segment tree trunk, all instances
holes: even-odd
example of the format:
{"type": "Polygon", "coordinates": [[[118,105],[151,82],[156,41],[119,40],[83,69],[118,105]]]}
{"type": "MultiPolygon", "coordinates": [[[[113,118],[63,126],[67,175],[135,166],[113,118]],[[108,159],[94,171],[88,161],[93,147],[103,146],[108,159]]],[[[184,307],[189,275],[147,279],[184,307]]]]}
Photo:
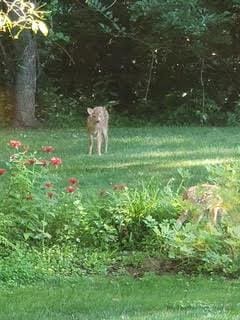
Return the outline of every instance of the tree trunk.
{"type": "Polygon", "coordinates": [[[37,121],[35,117],[35,105],[36,83],[36,41],[30,31],[23,31],[19,39],[20,40],[16,40],[16,49],[18,60],[17,70],[16,77],[16,102],[15,119],[14,123],[16,126],[33,127],[37,126],[37,121]]]}

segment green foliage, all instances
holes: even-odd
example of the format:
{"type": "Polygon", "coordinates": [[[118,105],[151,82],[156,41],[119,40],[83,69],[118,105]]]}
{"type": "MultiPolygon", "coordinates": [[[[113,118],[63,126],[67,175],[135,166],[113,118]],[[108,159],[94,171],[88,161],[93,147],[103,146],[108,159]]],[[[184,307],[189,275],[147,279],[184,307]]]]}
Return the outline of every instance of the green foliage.
{"type": "Polygon", "coordinates": [[[164,1],[160,0],[148,0],[144,1],[136,1],[131,8],[134,21],[142,17],[147,17],[152,14],[153,25],[154,31],[159,31],[162,26],[165,30],[169,30],[172,28],[190,35],[199,36],[207,30],[208,26],[215,22],[217,18],[220,18],[216,14],[212,14],[205,9],[201,9],[199,0],[192,0],[187,2],[183,0],[179,1],[173,0],[164,1]]]}
{"type": "Polygon", "coordinates": [[[186,93],[188,92],[174,92],[165,97],[164,101],[165,109],[163,115],[164,120],[166,124],[185,125],[219,125],[225,122],[224,115],[225,115],[219,108],[214,100],[208,97],[204,97],[204,101],[203,99],[201,90],[197,91],[186,93]]]}
{"type": "Polygon", "coordinates": [[[122,249],[143,249],[145,239],[158,223],[166,219],[175,217],[180,210],[181,206],[181,198],[175,193],[173,191],[169,185],[163,190],[156,185],[150,185],[143,185],[135,189],[131,189],[120,192],[111,193],[103,203],[97,209],[93,222],[95,226],[95,242],[97,246],[106,247],[114,247],[122,249]]]}
{"type": "Polygon", "coordinates": [[[47,123],[48,127],[70,127],[79,126],[86,111],[86,108],[90,105],[90,101],[86,97],[82,96],[78,97],[65,97],[63,94],[59,93],[59,88],[50,88],[39,94],[39,101],[41,105],[41,109],[37,110],[38,114],[38,118],[45,123],[47,123]]]}
{"type": "MultiPolygon", "coordinates": [[[[220,125],[226,122],[226,111],[232,112],[232,107],[236,102],[239,84],[236,76],[238,68],[238,8],[235,3],[226,1],[220,3],[195,0],[187,1],[163,1],[159,0],[143,1],[134,1],[130,3],[116,2],[109,4],[99,0],[89,1],[79,9],[75,3],[63,4],[58,3],[59,13],[56,17],[63,26],[64,31],[58,29],[71,38],[72,44],[63,45],[67,51],[62,51],[61,56],[55,49],[53,56],[54,66],[59,69],[57,73],[61,73],[63,59],[69,73],[64,72],[64,82],[60,84],[56,75],[57,83],[65,92],[66,87],[73,91],[81,85],[85,95],[95,95],[96,87],[102,92],[101,101],[109,100],[110,94],[120,102],[116,113],[136,114],[136,117],[144,118],[148,107],[153,119],[162,119],[159,115],[166,114],[163,121],[170,119],[168,123],[186,124],[190,122],[194,124],[220,125]],[[195,103],[188,101],[181,106],[177,104],[173,106],[173,110],[168,110],[163,101],[167,95],[180,92],[191,92],[195,103]],[[141,108],[144,97],[149,84],[148,100],[144,108],[141,108]],[[205,107],[202,111],[203,99],[199,99],[199,91],[206,96],[205,107]],[[104,28],[104,35],[98,27],[99,23],[104,28]],[[205,61],[204,68],[201,67],[201,58],[205,61]],[[64,18],[64,14],[69,17],[68,21],[64,18]],[[154,51],[154,60],[150,60],[154,51]],[[72,25],[77,25],[75,30],[72,25]]],[[[55,75],[55,70],[47,67],[48,72],[55,75]]],[[[232,122],[230,113],[228,123],[232,122]]]]}
{"type": "Polygon", "coordinates": [[[99,99],[103,101],[103,105],[107,107],[109,111],[117,104],[117,101],[111,100],[106,100],[106,93],[104,89],[102,92],[100,88],[99,90],[100,83],[97,83],[94,89],[94,93],[95,97],[90,97],[84,94],[80,88],[73,96],[66,96],[61,93],[61,89],[56,87],[56,88],[50,86],[47,90],[41,91],[39,93],[39,104],[42,106],[37,108],[37,117],[43,124],[49,128],[71,128],[75,127],[84,126],[86,121],[87,113],[87,108],[98,104],[97,100],[99,99]]]}
{"type": "Polygon", "coordinates": [[[45,248],[44,250],[35,249],[27,246],[17,246],[14,251],[11,252],[0,260],[0,283],[4,283],[10,285],[28,284],[51,279],[63,277],[79,276],[93,274],[106,275],[110,269],[111,265],[114,265],[116,258],[116,253],[108,251],[102,252],[98,250],[86,250],[78,248],[78,246],[72,244],[71,246],[67,245],[62,246],[55,245],[49,248],[45,248]]]}
{"type": "Polygon", "coordinates": [[[112,6],[110,6],[108,7],[102,4],[103,3],[99,0],[85,0],[86,3],[92,8],[96,11],[101,14],[108,23],[108,25],[104,24],[105,23],[100,23],[101,27],[103,28],[104,32],[112,33],[116,32],[119,34],[124,34],[125,28],[125,27],[119,25],[119,19],[113,15],[112,11],[108,9],[112,6]]]}
{"type": "MultiPolygon", "coordinates": [[[[85,102],[80,99],[87,100],[86,104],[103,104],[112,99],[120,102],[114,109],[116,113],[127,117],[151,120],[161,123],[173,124],[238,125],[239,121],[238,99],[240,83],[238,78],[239,70],[239,1],[210,1],[201,0],[177,1],[173,0],[117,1],[109,2],[97,0],[84,1],[80,3],[73,0],[65,1],[51,0],[43,7],[49,22],[49,34],[47,38],[37,37],[38,45],[38,79],[39,91],[38,112],[44,119],[49,118],[52,125],[56,122],[69,126],[74,125],[82,118],[85,102]],[[170,109],[165,103],[170,95],[178,96],[170,109]],[[192,98],[180,99],[182,93],[186,93],[192,98]]],[[[1,64],[2,71],[1,78],[3,84],[13,85],[15,77],[15,52],[11,41],[3,36],[1,41],[3,46],[1,64]]],[[[34,31],[42,24],[36,23],[30,24],[34,31]]],[[[3,114],[4,118],[8,119],[8,115],[3,114]]]]}
{"type": "Polygon", "coordinates": [[[34,282],[43,280],[52,275],[50,271],[49,266],[50,265],[46,265],[44,271],[43,264],[43,260],[38,257],[37,252],[34,253],[34,250],[31,254],[28,250],[19,248],[14,251],[7,256],[1,259],[0,264],[0,283],[6,283],[10,285],[14,285],[34,283],[34,282]]]}
{"type": "Polygon", "coordinates": [[[239,126],[240,122],[240,101],[237,100],[233,111],[229,112],[227,112],[227,125],[230,126],[239,126]]]}
{"type": "Polygon", "coordinates": [[[230,227],[221,229],[217,229],[208,225],[199,225],[188,223],[183,228],[179,229],[178,225],[172,224],[165,222],[154,229],[155,237],[155,241],[149,246],[158,247],[162,255],[167,257],[177,265],[177,269],[185,272],[194,273],[213,273],[237,276],[239,270],[239,250],[240,240],[238,231],[234,227],[230,227]]]}
{"type": "Polygon", "coordinates": [[[31,1],[27,0],[13,0],[15,1],[2,0],[0,14],[1,21],[0,26],[0,32],[8,32],[13,39],[18,39],[20,33],[27,29],[31,30],[35,33],[40,32],[47,37],[48,31],[47,25],[43,22],[46,12],[40,9],[42,7],[36,7],[35,3],[31,1]]]}
{"type": "MultiPolygon", "coordinates": [[[[172,139],[168,131],[160,131],[161,141],[157,136],[157,131],[151,127],[152,137],[147,128],[140,128],[127,135],[126,139],[134,141],[134,146],[124,161],[113,164],[113,155],[107,155],[102,159],[93,156],[90,164],[88,155],[77,159],[77,169],[89,177],[79,185],[74,183],[74,192],[67,192],[66,178],[62,184],[60,177],[66,170],[68,175],[67,160],[61,166],[53,167],[51,160],[55,154],[52,146],[30,151],[28,146],[23,146],[20,141],[11,140],[9,145],[15,148],[8,161],[0,171],[0,182],[2,187],[0,206],[0,269],[3,282],[25,283],[62,275],[67,276],[97,273],[103,274],[129,272],[135,275],[150,271],[158,272],[172,270],[190,273],[223,274],[227,276],[237,276],[239,272],[240,251],[239,214],[240,205],[239,196],[240,188],[239,161],[228,161],[222,164],[205,167],[205,176],[204,181],[219,186],[219,195],[223,201],[224,214],[220,223],[215,226],[210,224],[207,218],[198,223],[191,219],[182,226],[175,221],[185,210],[195,210],[194,205],[182,199],[183,190],[189,186],[194,177],[193,172],[178,165],[179,169],[175,171],[174,179],[170,179],[167,183],[159,183],[157,177],[149,182],[136,183],[143,178],[141,165],[141,175],[137,175],[138,171],[134,172],[135,183],[131,185],[109,185],[107,189],[92,195],[97,190],[93,189],[83,197],[83,192],[79,192],[81,185],[86,186],[88,180],[97,181],[96,170],[99,166],[102,174],[103,168],[116,167],[126,163],[131,158],[135,167],[143,143],[147,149],[147,144],[153,143],[153,157],[157,158],[156,145],[161,145],[161,162],[168,151],[164,150],[164,144],[170,143],[174,149],[185,142],[190,149],[178,150],[185,154],[195,148],[199,159],[199,153],[194,141],[191,145],[192,133],[198,134],[202,130],[204,137],[210,136],[210,129],[201,128],[186,135],[178,128],[170,129],[176,133],[172,139]],[[150,258],[158,267],[154,269],[148,263],[150,258]],[[95,175],[92,179],[88,171],[94,171],[95,175]],[[136,150],[136,158],[132,150],[136,150]]],[[[213,145],[219,147],[219,142],[227,136],[218,129],[214,129],[214,136],[213,145]]],[[[235,128],[230,140],[235,149],[238,135],[235,128]]],[[[34,134],[41,144],[42,131],[30,133],[32,141],[34,134]]],[[[122,153],[124,142],[129,146],[122,136],[118,134],[122,153]]],[[[169,158],[164,163],[164,173],[167,161],[172,166],[176,159],[169,158]]],[[[144,159],[151,160],[151,153],[144,152],[144,159]]],[[[205,212],[200,203],[196,215],[205,212]]],[[[153,170],[154,162],[145,170],[153,170]]],[[[27,132],[20,133],[27,141],[27,132]]],[[[54,139],[59,140],[59,136],[54,131],[54,139]]],[[[210,148],[203,149],[209,155],[210,148]]],[[[72,133],[65,140],[72,139],[72,133]]]]}
{"type": "Polygon", "coordinates": [[[221,198],[223,199],[226,212],[227,212],[227,216],[229,220],[228,222],[232,225],[238,226],[240,221],[239,217],[240,203],[239,199],[240,185],[239,162],[229,161],[220,166],[208,166],[207,168],[209,176],[209,181],[220,186],[220,190],[221,198]]]}
{"type": "MultiPolygon", "coordinates": [[[[226,212],[220,225],[214,226],[207,223],[188,223],[183,227],[173,221],[165,221],[153,227],[152,234],[145,243],[155,252],[156,248],[159,248],[159,252],[164,256],[166,256],[176,264],[178,269],[189,272],[217,273],[236,276],[239,271],[239,247],[240,243],[239,230],[239,185],[240,181],[239,170],[239,162],[228,162],[226,164],[208,167],[209,177],[210,182],[216,184],[220,188],[219,193],[223,201],[223,205],[226,212]]],[[[186,206],[184,210],[188,209],[186,202],[186,206]]]]}
{"type": "MultiPolygon", "coordinates": [[[[62,161],[59,157],[51,157],[51,159],[42,159],[44,152],[51,152],[55,149],[51,146],[44,147],[40,152],[29,153],[27,147],[22,147],[21,142],[17,141],[20,145],[15,154],[11,155],[10,160],[7,164],[8,170],[4,177],[5,188],[1,195],[0,213],[4,218],[1,224],[0,234],[12,243],[19,241],[40,244],[44,247],[47,242],[63,239],[62,234],[64,230],[65,233],[64,240],[68,240],[73,238],[75,234],[68,225],[77,226],[83,212],[76,184],[68,186],[64,189],[57,190],[57,177],[50,179],[49,174],[51,170],[50,166],[54,167],[55,171],[62,161]],[[25,152],[19,149],[25,148],[25,152]],[[50,151],[43,151],[47,148],[50,151]],[[74,201],[75,197],[78,200],[74,201]]],[[[10,140],[10,144],[16,142],[10,140]]]]}

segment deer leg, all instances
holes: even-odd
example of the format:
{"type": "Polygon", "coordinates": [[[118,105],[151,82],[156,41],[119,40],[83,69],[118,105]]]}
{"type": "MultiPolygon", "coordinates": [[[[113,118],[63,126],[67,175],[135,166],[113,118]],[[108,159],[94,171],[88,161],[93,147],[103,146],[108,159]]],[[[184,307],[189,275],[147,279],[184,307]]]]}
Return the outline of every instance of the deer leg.
{"type": "Polygon", "coordinates": [[[107,153],[108,149],[108,132],[106,128],[104,131],[103,129],[103,133],[105,148],[105,153],[107,153]]]}
{"type": "Polygon", "coordinates": [[[94,139],[93,135],[90,135],[89,138],[89,155],[93,155],[92,154],[93,147],[94,139]]]}
{"type": "Polygon", "coordinates": [[[97,151],[98,155],[101,155],[101,151],[102,139],[102,134],[99,133],[97,136],[97,151]]]}
{"type": "Polygon", "coordinates": [[[216,207],[212,209],[211,216],[213,225],[216,225],[218,220],[222,219],[221,218],[221,214],[220,209],[219,207],[216,207]]]}
{"type": "Polygon", "coordinates": [[[181,225],[180,226],[184,224],[185,222],[186,221],[187,221],[189,217],[189,213],[188,210],[186,211],[184,211],[177,220],[177,222],[176,220],[177,224],[181,225]]]}

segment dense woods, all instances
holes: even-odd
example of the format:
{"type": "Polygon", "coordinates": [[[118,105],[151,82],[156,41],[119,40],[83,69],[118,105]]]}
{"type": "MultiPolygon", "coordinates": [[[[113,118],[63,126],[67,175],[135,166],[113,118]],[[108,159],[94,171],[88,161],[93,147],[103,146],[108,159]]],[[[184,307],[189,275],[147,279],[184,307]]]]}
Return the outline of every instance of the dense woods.
{"type": "MultiPolygon", "coordinates": [[[[41,121],[71,124],[81,121],[86,114],[86,107],[97,105],[108,105],[116,115],[134,120],[140,119],[169,124],[234,125],[238,125],[240,118],[240,78],[239,74],[240,64],[240,0],[153,0],[133,1],[93,0],[89,1],[79,0],[51,0],[43,7],[46,12],[46,22],[49,28],[49,35],[45,37],[28,30],[22,32],[17,40],[13,40],[7,33],[2,33],[0,41],[1,69],[0,117],[3,124],[11,120],[20,125],[31,126],[36,124],[35,116],[41,121]]],[[[40,6],[45,1],[39,1],[40,6]]]]}

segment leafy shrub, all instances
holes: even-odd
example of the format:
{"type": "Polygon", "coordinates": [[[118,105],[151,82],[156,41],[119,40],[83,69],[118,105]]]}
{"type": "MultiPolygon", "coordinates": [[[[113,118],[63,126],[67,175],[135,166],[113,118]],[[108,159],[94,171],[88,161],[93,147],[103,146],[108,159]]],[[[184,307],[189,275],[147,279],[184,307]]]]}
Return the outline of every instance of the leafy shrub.
{"type": "Polygon", "coordinates": [[[209,225],[196,225],[189,223],[180,229],[176,224],[165,221],[153,230],[155,234],[155,242],[152,237],[151,240],[150,247],[155,249],[158,247],[162,255],[166,256],[178,266],[178,270],[189,273],[215,273],[229,275],[236,275],[239,270],[239,260],[240,256],[239,251],[240,247],[240,238],[239,233],[236,229],[231,227],[219,229],[209,225]]]}
{"type": "Polygon", "coordinates": [[[81,92],[76,92],[75,96],[65,96],[61,93],[59,88],[50,87],[39,94],[39,106],[37,109],[37,113],[39,120],[46,121],[48,126],[56,128],[57,127],[65,128],[77,126],[86,118],[86,109],[92,104],[92,100],[81,94],[81,92]]]}
{"type": "Polygon", "coordinates": [[[54,152],[53,146],[46,146],[39,152],[28,153],[28,148],[22,145],[20,141],[13,140],[9,143],[16,151],[7,163],[7,169],[2,169],[1,179],[4,184],[4,189],[1,194],[0,209],[0,215],[4,216],[0,224],[0,235],[6,239],[11,243],[21,241],[29,242],[33,244],[40,244],[44,246],[48,243],[62,239],[61,234],[65,234],[65,240],[69,240],[72,231],[68,226],[69,221],[77,229],[75,222],[77,220],[81,221],[82,207],[79,200],[80,196],[77,186],[77,179],[73,178],[69,179],[69,185],[63,190],[57,190],[57,175],[49,181],[49,174],[52,169],[49,167],[55,167],[54,171],[62,164],[62,160],[51,155],[50,159],[42,159],[42,156],[54,152]]]}
{"type": "Polygon", "coordinates": [[[204,103],[203,105],[203,101],[202,92],[196,90],[193,92],[181,92],[177,91],[170,94],[165,97],[164,105],[166,105],[166,110],[163,116],[165,121],[169,124],[180,125],[217,125],[224,124],[225,120],[225,116],[223,112],[220,112],[220,108],[218,106],[215,101],[208,97],[205,97],[204,103]]]}
{"type": "Polygon", "coordinates": [[[96,227],[97,235],[96,241],[99,242],[101,238],[99,235],[104,235],[106,242],[112,245],[114,244],[122,249],[138,249],[142,248],[145,240],[151,230],[160,222],[166,219],[173,218],[177,216],[182,207],[180,196],[176,193],[174,193],[169,184],[166,188],[162,190],[158,186],[149,184],[146,187],[143,183],[142,186],[135,189],[126,190],[122,192],[118,192],[110,194],[106,201],[99,208],[94,218],[96,227]]]}
{"type": "Polygon", "coordinates": [[[228,223],[230,225],[239,224],[240,222],[239,212],[240,208],[240,202],[239,198],[240,190],[240,164],[238,161],[234,162],[233,161],[229,161],[225,163],[220,165],[208,166],[207,169],[208,173],[209,181],[219,186],[222,199],[227,213],[228,223]]]}
{"type": "Polygon", "coordinates": [[[29,250],[18,248],[12,252],[7,256],[0,260],[0,282],[6,283],[14,285],[24,284],[32,283],[38,281],[43,280],[51,275],[50,268],[49,270],[49,265],[43,268],[43,260],[40,260],[37,254],[33,252],[30,253],[29,250]]]}
{"type": "Polygon", "coordinates": [[[78,248],[76,245],[66,245],[62,246],[54,245],[55,246],[41,250],[29,247],[30,246],[18,246],[7,256],[0,260],[0,283],[5,283],[12,285],[27,284],[47,280],[52,278],[76,276],[80,276],[88,274],[100,274],[105,275],[109,273],[111,266],[115,264],[116,259],[116,253],[114,252],[94,250],[86,250],[78,248]]]}
{"type": "Polygon", "coordinates": [[[102,105],[106,106],[110,112],[112,107],[117,105],[119,103],[114,100],[108,100],[102,96],[100,91],[96,92],[94,88],[93,91],[94,93],[90,96],[84,95],[81,89],[76,91],[70,96],[64,95],[58,87],[50,87],[44,90],[39,92],[39,105],[36,109],[38,118],[47,124],[48,127],[52,127],[54,128],[59,127],[64,128],[84,126],[87,115],[87,108],[95,105],[99,105],[99,98],[102,102],[102,105]]]}
{"type": "Polygon", "coordinates": [[[240,101],[238,100],[235,105],[234,108],[234,110],[230,112],[227,112],[227,121],[226,125],[231,126],[239,126],[240,124],[240,101]]]}

